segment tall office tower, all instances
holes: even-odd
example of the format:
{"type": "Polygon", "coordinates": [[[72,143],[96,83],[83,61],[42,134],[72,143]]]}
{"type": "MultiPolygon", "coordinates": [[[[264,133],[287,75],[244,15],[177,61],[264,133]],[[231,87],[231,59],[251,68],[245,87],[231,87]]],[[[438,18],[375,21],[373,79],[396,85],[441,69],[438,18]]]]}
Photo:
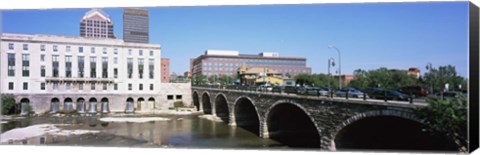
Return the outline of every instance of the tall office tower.
{"type": "Polygon", "coordinates": [[[143,9],[136,9],[126,8],[125,10],[124,8],[123,21],[123,39],[125,42],[144,43],[148,43],[149,41],[149,20],[148,11],[143,9]]]}
{"type": "Polygon", "coordinates": [[[100,9],[92,9],[86,13],[80,21],[80,36],[82,37],[95,38],[111,38],[115,39],[116,38],[113,33],[113,23],[108,14],[107,14],[100,9]]]}

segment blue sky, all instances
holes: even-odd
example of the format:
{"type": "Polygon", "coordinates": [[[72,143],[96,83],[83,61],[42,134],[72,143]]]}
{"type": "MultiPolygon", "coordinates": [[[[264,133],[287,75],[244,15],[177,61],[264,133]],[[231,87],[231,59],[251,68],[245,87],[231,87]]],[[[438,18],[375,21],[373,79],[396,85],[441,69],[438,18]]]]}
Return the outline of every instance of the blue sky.
{"type": "MultiPolygon", "coordinates": [[[[411,67],[419,67],[424,74],[426,65],[429,61],[435,67],[442,65],[454,65],[461,76],[467,76],[468,52],[468,2],[445,2],[441,3],[386,3],[350,4],[283,5],[247,6],[178,7],[171,7],[149,8],[150,14],[150,42],[162,45],[162,57],[171,58],[171,71],[182,74],[189,69],[189,59],[203,54],[206,49],[236,50],[246,54],[256,54],[262,52],[279,52],[280,56],[297,57],[307,57],[307,67],[312,67],[313,73],[327,73],[327,60],[332,56],[337,62],[338,58],[336,51],[328,49],[328,45],[335,45],[341,52],[342,74],[352,74],[354,70],[359,68],[369,70],[381,67],[400,69],[407,69],[411,67]]],[[[42,34],[51,34],[71,36],[79,36],[79,19],[90,9],[60,9],[56,10],[37,10],[3,11],[3,33],[42,34]]],[[[114,22],[114,33],[118,38],[122,38],[122,9],[113,8],[104,10],[114,22]]]]}

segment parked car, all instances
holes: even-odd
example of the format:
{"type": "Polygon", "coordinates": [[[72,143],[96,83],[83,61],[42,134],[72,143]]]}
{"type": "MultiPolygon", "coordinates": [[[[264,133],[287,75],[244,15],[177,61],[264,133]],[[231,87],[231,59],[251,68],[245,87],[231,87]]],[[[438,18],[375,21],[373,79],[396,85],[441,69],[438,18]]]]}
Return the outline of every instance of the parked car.
{"type": "Polygon", "coordinates": [[[379,88],[367,88],[362,91],[367,94],[367,95],[371,97],[371,94],[375,93],[376,91],[380,91],[383,89],[379,88]]]}
{"type": "Polygon", "coordinates": [[[348,97],[358,98],[362,98],[364,94],[364,93],[354,88],[350,87],[346,87],[336,91],[335,94],[338,97],[345,97],[347,93],[348,90],[348,97]]]}
{"type": "Polygon", "coordinates": [[[303,87],[299,87],[298,86],[297,91],[296,93],[302,95],[306,95],[308,93],[308,89],[310,88],[306,87],[302,86],[303,87]]]}
{"type": "Polygon", "coordinates": [[[268,85],[260,85],[257,87],[257,91],[272,91],[273,87],[272,89],[272,86],[268,85]]]}
{"type": "Polygon", "coordinates": [[[307,93],[305,94],[317,96],[319,95],[319,92],[320,88],[316,87],[309,87],[311,88],[307,88],[307,93]]]}
{"type": "MultiPolygon", "coordinates": [[[[444,99],[455,99],[459,98],[463,96],[463,97],[467,97],[467,93],[462,92],[458,91],[446,91],[448,92],[444,92],[443,95],[444,99]]],[[[433,95],[428,96],[430,97],[429,98],[435,99],[439,99],[441,98],[441,94],[439,93],[437,93],[433,95]]]]}
{"type": "Polygon", "coordinates": [[[297,93],[297,88],[294,86],[285,86],[284,88],[284,92],[287,93],[297,93]]]}
{"type": "Polygon", "coordinates": [[[410,94],[414,96],[415,97],[423,96],[427,96],[429,93],[430,92],[426,89],[420,86],[405,86],[407,87],[403,87],[399,88],[399,91],[402,93],[410,95],[410,94]]]}
{"type": "Polygon", "coordinates": [[[320,96],[328,96],[329,94],[329,90],[330,89],[326,88],[321,87],[321,89],[320,87],[318,91],[320,96]]]}
{"type": "Polygon", "coordinates": [[[367,95],[371,98],[378,99],[396,100],[404,101],[408,101],[409,99],[409,95],[407,95],[395,90],[387,90],[381,89],[377,89],[367,95]]]}
{"type": "Polygon", "coordinates": [[[272,92],[277,92],[282,93],[284,91],[284,87],[282,86],[273,86],[272,88],[272,92]]]}

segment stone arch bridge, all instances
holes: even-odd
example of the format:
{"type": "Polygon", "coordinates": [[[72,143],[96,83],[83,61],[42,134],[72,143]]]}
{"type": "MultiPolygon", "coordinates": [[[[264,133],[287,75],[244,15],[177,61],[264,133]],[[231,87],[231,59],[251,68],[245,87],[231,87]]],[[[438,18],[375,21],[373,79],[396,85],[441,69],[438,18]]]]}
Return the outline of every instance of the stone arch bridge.
{"type": "Polygon", "coordinates": [[[216,116],[230,125],[243,128],[263,138],[270,138],[292,147],[319,148],[323,150],[352,149],[409,149],[432,150],[448,148],[453,149],[455,147],[445,147],[450,143],[422,132],[422,121],[418,119],[415,109],[419,104],[380,102],[376,102],[352,99],[348,100],[314,96],[302,96],[283,94],[265,93],[250,91],[196,87],[192,87],[193,103],[199,111],[216,116]]]}

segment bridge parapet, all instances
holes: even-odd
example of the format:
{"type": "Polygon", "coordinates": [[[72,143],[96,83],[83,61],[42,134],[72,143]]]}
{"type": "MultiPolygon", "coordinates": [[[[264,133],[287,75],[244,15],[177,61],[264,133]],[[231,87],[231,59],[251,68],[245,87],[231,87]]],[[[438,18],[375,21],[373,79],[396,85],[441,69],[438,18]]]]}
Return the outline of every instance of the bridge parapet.
{"type": "MultiPolygon", "coordinates": [[[[258,123],[255,130],[259,137],[270,138],[276,134],[275,130],[281,126],[277,119],[283,119],[281,123],[286,123],[295,125],[297,116],[299,118],[308,118],[305,122],[311,124],[318,134],[318,147],[325,150],[335,150],[335,138],[342,129],[359,120],[381,116],[388,117],[396,117],[421,123],[416,114],[415,108],[427,105],[423,103],[393,102],[389,102],[370,100],[354,99],[331,98],[320,96],[304,96],[289,94],[281,94],[277,93],[215,88],[192,87],[192,92],[195,103],[195,97],[199,102],[193,104],[204,108],[203,111],[212,111],[214,115],[222,110],[214,109],[221,104],[226,104],[228,108],[228,124],[240,126],[248,120],[241,120],[245,118],[252,119],[258,118],[258,123]],[[257,117],[247,117],[241,115],[246,112],[244,106],[252,104],[257,117]],[[304,114],[292,114],[292,119],[281,115],[290,115],[290,112],[302,113],[304,114]],[[220,103],[219,97],[225,98],[225,103],[220,103]],[[205,109],[205,107],[211,107],[211,110],[205,109]],[[249,103],[244,105],[243,101],[249,103]]],[[[298,125],[303,127],[303,124],[298,125]]]]}

